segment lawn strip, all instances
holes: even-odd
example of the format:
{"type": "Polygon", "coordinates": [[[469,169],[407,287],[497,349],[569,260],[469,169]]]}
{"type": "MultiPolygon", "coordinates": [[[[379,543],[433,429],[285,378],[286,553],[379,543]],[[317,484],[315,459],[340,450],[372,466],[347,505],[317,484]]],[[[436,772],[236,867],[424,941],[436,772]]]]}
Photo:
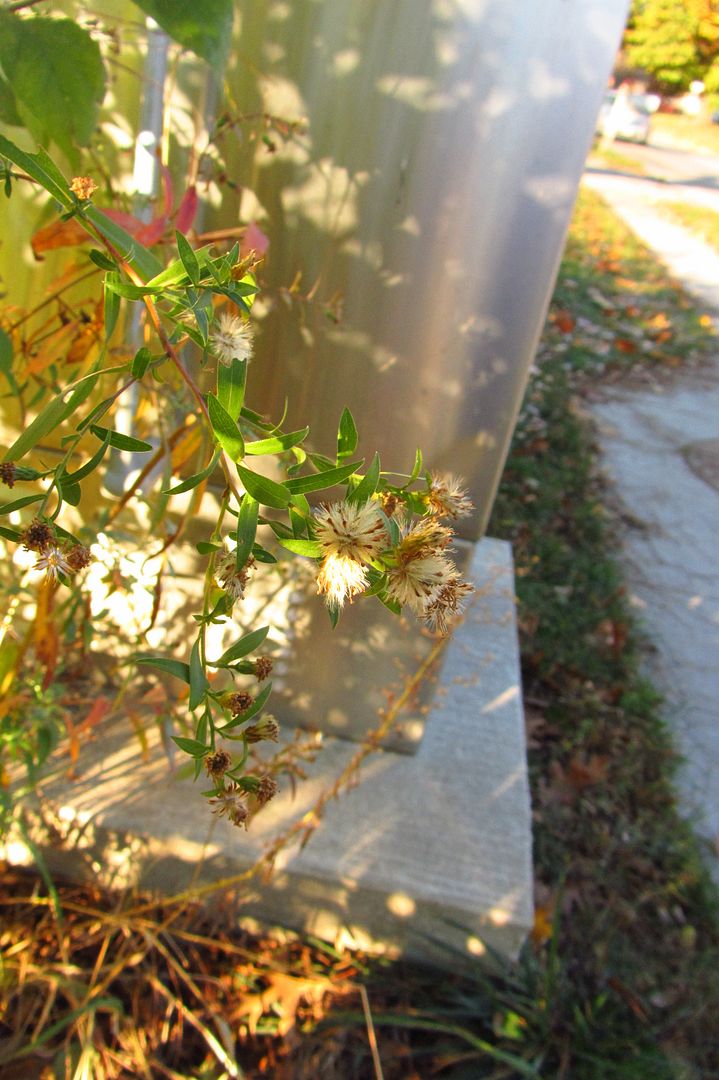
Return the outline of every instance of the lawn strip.
{"type": "Polygon", "coordinates": [[[719,212],[708,207],[688,202],[663,201],[658,204],[660,210],[677,223],[688,229],[713,248],[719,251],[719,212]]]}

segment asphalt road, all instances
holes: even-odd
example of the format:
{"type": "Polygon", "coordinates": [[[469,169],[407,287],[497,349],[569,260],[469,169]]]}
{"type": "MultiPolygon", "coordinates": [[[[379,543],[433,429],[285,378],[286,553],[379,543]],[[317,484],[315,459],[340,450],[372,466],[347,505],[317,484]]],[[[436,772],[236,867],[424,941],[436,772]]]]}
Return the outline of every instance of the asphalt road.
{"type": "Polygon", "coordinates": [[[654,135],[647,146],[618,141],[614,144],[616,151],[637,161],[645,170],[647,175],[670,182],[695,184],[700,186],[719,187],[719,157],[709,152],[699,152],[686,148],[674,146],[662,140],[660,135],[654,135]]]}
{"type": "Polygon", "coordinates": [[[636,190],[645,189],[647,200],[658,201],[663,199],[698,203],[719,210],[719,155],[670,145],[660,142],[660,136],[656,136],[648,146],[616,140],[612,147],[616,154],[633,161],[644,171],[641,175],[603,161],[600,155],[590,155],[587,164],[587,174],[623,179],[636,190]]]}

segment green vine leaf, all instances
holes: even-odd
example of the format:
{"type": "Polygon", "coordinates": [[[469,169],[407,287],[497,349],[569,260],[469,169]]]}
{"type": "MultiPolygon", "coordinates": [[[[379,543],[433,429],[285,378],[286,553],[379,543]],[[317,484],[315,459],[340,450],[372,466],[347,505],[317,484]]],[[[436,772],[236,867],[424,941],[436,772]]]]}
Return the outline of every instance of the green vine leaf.
{"type": "Polygon", "coordinates": [[[105,95],[105,70],[98,44],[74,20],[43,17],[21,18],[6,12],[0,12],[0,60],[5,78],[12,88],[18,116],[39,144],[44,145],[53,140],[71,161],[78,156],[76,146],[88,146],[96,127],[99,107],[105,95]]]}
{"type": "Polygon", "coordinates": [[[232,35],[233,13],[233,0],[202,0],[202,4],[194,0],[134,0],[137,6],[154,19],[175,41],[194,52],[213,66],[223,68],[232,35]]]}

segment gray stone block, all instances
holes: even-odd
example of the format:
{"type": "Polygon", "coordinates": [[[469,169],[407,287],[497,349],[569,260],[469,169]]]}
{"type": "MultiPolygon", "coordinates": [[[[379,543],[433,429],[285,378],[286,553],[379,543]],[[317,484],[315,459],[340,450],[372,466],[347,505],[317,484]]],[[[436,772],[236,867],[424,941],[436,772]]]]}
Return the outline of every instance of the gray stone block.
{"type": "MultiPolygon", "coordinates": [[[[424,734],[415,756],[382,750],[370,754],[350,788],[329,803],[307,846],[283,848],[269,883],[256,878],[235,885],[240,913],[347,944],[409,955],[450,968],[460,959],[486,955],[487,945],[508,957],[516,955],[533,921],[531,827],[510,548],[507,543],[486,539],[475,545],[467,573],[478,591],[447,647],[424,734]]],[[[126,719],[104,730],[82,751],[77,778],[69,783],[62,772],[43,783],[41,805],[46,826],[36,835],[53,870],[114,885],[137,885],[170,893],[240,875],[261,856],[274,836],[303,818],[358,751],[358,745],[330,736],[293,796],[288,785],[253,821],[247,833],[211,816],[199,790],[170,771],[158,734],[152,736],[149,755],[144,760],[126,719]]],[[[17,859],[23,854],[16,842],[9,853],[17,859]]]]}

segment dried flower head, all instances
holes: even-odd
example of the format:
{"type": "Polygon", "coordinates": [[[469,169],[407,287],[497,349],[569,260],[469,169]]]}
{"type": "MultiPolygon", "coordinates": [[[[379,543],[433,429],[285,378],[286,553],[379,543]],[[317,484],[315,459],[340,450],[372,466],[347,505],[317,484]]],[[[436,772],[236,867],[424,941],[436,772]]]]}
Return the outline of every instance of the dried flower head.
{"type": "Polygon", "coordinates": [[[45,572],[47,578],[52,581],[57,581],[60,574],[68,575],[72,573],[72,569],[68,563],[64,552],[58,547],[53,545],[45,548],[41,553],[34,567],[35,570],[45,572]]]}
{"type": "Polygon", "coordinates": [[[425,606],[421,616],[422,621],[433,631],[445,636],[448,632],[450,620],[462,613],[467,598],[475,590],[472,584],[462,581],[458,575],[441,587],[425,606]]]}
{"type": "Polygon", "coordinates": [[[232,603],[243,598],[250,572],[255,567],[255,559],[251,556],[243,566],[238,568],[234,552],[225,552],[217,561],[215,567],[215,576],[218,582],[228,595],[232,603]]]}
{"type": "Polygon", "coordinates": [[[393,554],[400,563],[433,555],[439,555],[447,548],[453,537],[452,530],[440,524],[435,518],[425,517],[414,522],[400,521],[400,530],[401,538],[393,554]]]}
{"type": "Polygon", "coordinates": [[[315,533],[325,556],[337,556],[363,563],[370,563],[390,543],[383,517],[376,503],[369,501],[362,504],[356,504],[343,500],[321,508],[314,517],[315,533]]]}
{"type": "Polygon", "coordinates": [[[388,571],[386,590],[387,597],[403,606],[407,605],[415,614],[422,616],[427,604],[433,600],[441,588],[449,583],[456,575],[456,569],[450,560],[440,555],[428,555],[406,561],[388,571]]]}
{"type": "Polygon", "coordinates": [[[14,462],[2,462],[0,465],[0,481],[12,489],[15,483],[17,470],[14,462]]]}
{"type": "Polygon", "coordinates": [[[243,734],[248,743],[256,743],[262,741],[269,741],[278,742],[280,728],[274,717],[270,714],[264,714],[257,722],[246,728],[243,734]]]}
{"type": "Polygon", "coordinates": [[[67,552],[66,557],[67,564],[73,572],[77,572],[88,567],[94,558],[90,549],[82,545],[75,545],[67,552]]]}
{"type": "Polygon", "coordinates": [[[341,608],[347,599],[351,600],[354,596],[363,592],[367,587],[369,580],[365,569],[361,563],[349,557],[337,554],[330,554],[323,561],[317,579],[317,590],[319,594],[325,594],[328,603],[341,608]]]}
{"type": "Polygon", "coordinates": [[[227,751],[221,749],[207,755],[204,760],[205,770],[210,777],[217,780],[222,777],[232,764],[232,757],[227,751]]]}
{"type": "Polygon", "coordinates": [[[223,705],[228,708],[233,716],[236,716],[250,708],[254,701],[253,696],[246,691],[241,691],[227,694],[223,699],[223,705]]]}
{"type": "Polygon", "coordinates": [[[256,799],[261,807],[267,804],[277,793],[279,789],[275,780],[270,775],[264,775],[259,779],[259,783],[254,793],[256,799]]]}
{"type": "Polygon", "coordinates": [[[380,504],[383,512],[388,518],[392,516],[400,503],[399,497],[395,494],[390,492],[383,492],[380,496],[380,504]]]}
{"type": "Polygon", "coordinates": [[[226,816],[231,823],[239,827],[247,827],[247,822],[249,811],[243,797],[243,792],[238,786],[233,784],[230,788],[226,789],[217,797],[209,800],[213,808],[212,812],[220,816],[226,816]]]}
{"type": "Polygon", "coordinates": [[[454,519],[469,515],[474,509],[474,505],[469,498],[460,478],[450,474],[441,474],[431,473],[426,498],[431,512],[440,517],[448,517],[454,519]]]}
{"type": "Polygon", "coordinates": [[[70,185],[70,190],[82,201],[90,199],[93,194],[99,187],[91,177],[74,177],[70,185]]]}
{"type": "Polygon", "coordinates": [[[212,349],[223,364],[230,364],[235,357],[241,360],[249,360],[253,350],[253,329],[248,320],[234,314],[223,312],[219,318],[219,325],[210,338],[212,349]]]}
{"type": "Polygon", "coordinates": [[[257,657],[254,663],[254,673],[258,682],[265,680],[271,673],[273,669],[273,661],[271,657],[265,655],[257,657]]]}
{"type": "Polygon", "coordinates": [[[55,541],[55,535],[54,531],[50,525],[40,519],[36,518],[26,529],[21,536],[21,540],[26,549],[42,552],[55,541]]]}

